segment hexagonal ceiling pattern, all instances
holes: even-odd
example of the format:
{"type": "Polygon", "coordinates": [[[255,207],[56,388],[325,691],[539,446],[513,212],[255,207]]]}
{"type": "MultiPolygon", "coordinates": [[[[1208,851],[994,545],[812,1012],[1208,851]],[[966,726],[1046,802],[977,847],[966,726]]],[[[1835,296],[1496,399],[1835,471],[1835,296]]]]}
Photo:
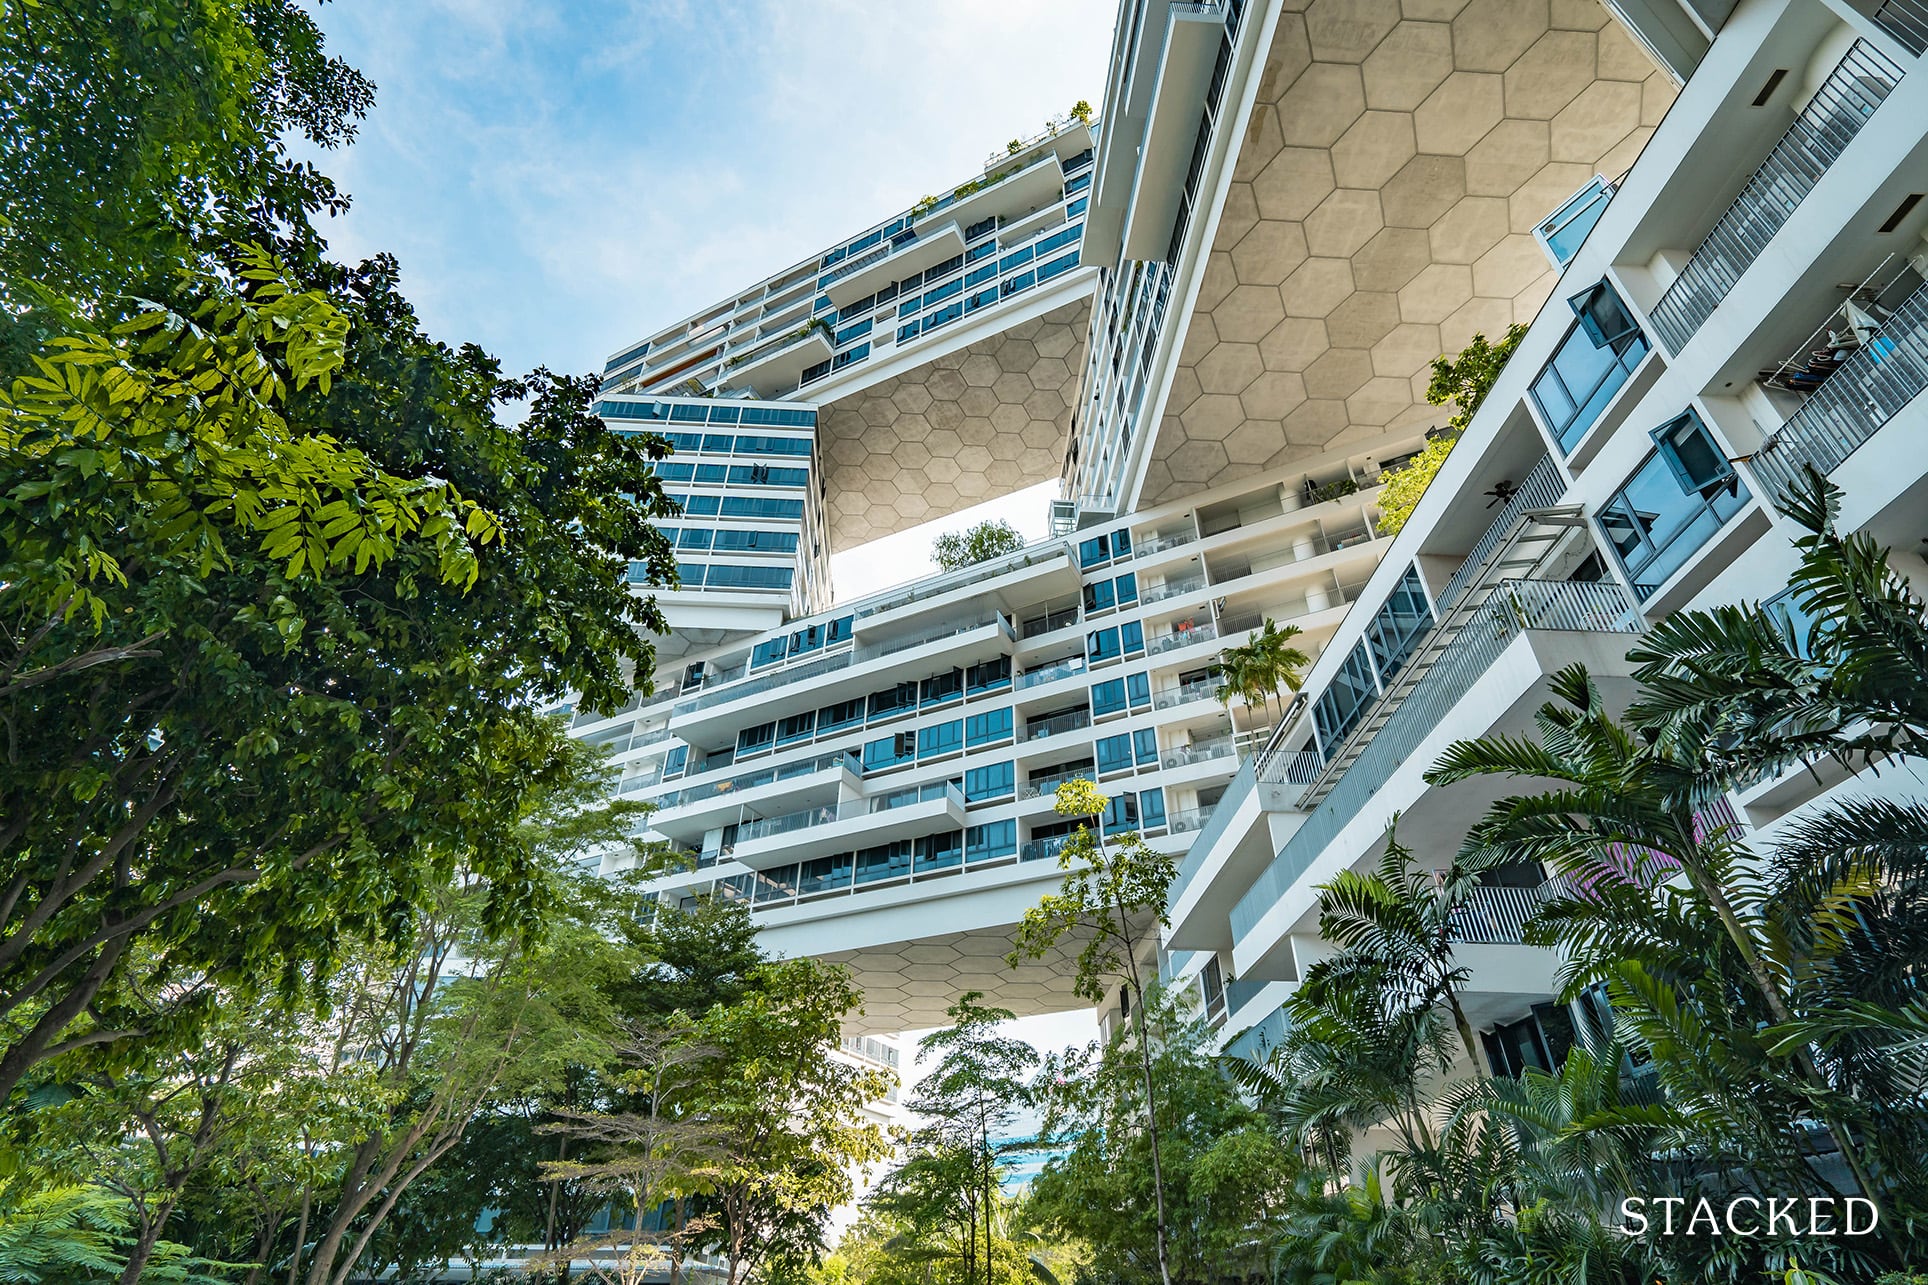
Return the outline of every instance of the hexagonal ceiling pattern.
{"type": "Polygon", "coordinates": [[[1075,404],[1090,305],[1081,299],[825,406],[819,414],[818,445],[828,465],[829,527],[832,549],[840,551],[1057,476],[1060,457],[1075,404]]]}
{"type": "Polygon", "coordinates": [[[1496,339],[1510,323],[1530,321],[1557,280],[1531,229],[1597,173],[1614,179],[1629,168],[1674,97],[1674,86],[1593,0],[1289,0],[1279,22],[1147,472],[1143,498],[1151,502],[1230,481],[1239,474],[1443,420],[1447,412],[1424,403],[1432,358],[1460,351],[1476,331],[1496,339]]]}
{"type": "Polygon", "coordinates": [[[1015,925],[977,931],[943,934],[876,948],[817,956],[827,962],[846,964],[864,995],[864,1014],[845,1025],[847,1034],[887,1034],[934,1028],[946,1024],[945,1010],[967,991],[977,989],[1020,1016],[1091,1008],[1090,1003],[1072,992],[1078,945],[1057,948],[1043,960],[1028,962],[1013,970],[1004,959],[1014,947],[1015,925]]]}

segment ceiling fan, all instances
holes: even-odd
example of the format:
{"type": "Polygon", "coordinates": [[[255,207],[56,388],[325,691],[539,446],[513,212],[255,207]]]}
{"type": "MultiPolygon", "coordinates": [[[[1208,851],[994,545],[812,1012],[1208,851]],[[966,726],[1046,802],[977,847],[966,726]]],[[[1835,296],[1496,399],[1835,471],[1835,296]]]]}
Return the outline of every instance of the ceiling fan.
{"type": "Polygon", "coordinates": [[[1482,493],[1492,498],[1485,507],[1489,510],[1497,505],[1510,501],[1518,492],[1518,487],[1509,480],[1502,479],[1491,488],[1482,493]]]}

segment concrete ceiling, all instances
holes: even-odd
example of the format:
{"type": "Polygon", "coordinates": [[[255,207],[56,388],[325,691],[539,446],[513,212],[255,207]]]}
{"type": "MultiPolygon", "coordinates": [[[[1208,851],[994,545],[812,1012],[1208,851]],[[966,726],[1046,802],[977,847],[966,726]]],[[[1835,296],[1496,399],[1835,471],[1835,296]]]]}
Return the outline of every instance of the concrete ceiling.
{"type": "Polygon", "coordinates": [[[947,1024],[946,1009],[968,990],[980,991],[1020,1016],[1091,1008],[1091,1004],[1071,991],[1081,942],[1074,941],[1055,949],[1042,961],[1028,961],[1013,969],[1004,959],[1014,949],[1015,924],[939,935],[864,949],[817,955],[822,961],[846,965],[864,996],[864,1013],[844,1024],[849,1034],[886,1034],[935,1028],[947,1024]]]}
{"type": "Polygon", "coordinates": [[[1614,179],[1628,169],[1675,96],[1673,86],[1595,0],[1289,0],[1281,16],[1148,468],[1143,500],[1156,502],[1323,451],[1441,422],[1446,413],[1423,400],[1433,357],[1459,352],[1477,331],[1497,339],[1510,323],[1530,321],[1557,281],[1531,229],[1597,172],[1614,179]]]}
{"type": "Polygon", "coordinates": [[[1068,433],[1084,355],[1090,301],[1078,300],[825,406],[819,416],[819,445],[828,466],[828,524],[832,551],[841,551],[1057,476],[1062,445],[1068,433]]]}

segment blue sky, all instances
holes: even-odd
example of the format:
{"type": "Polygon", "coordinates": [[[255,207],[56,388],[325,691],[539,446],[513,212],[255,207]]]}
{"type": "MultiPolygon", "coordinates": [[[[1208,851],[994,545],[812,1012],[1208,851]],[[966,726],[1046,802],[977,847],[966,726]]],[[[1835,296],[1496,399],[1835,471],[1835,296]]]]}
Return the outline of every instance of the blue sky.
{"type": "MultiPolygon", "coordinates": [[[[599,371],[608,354],[979,171],[1008,138],[1031,136],[1081,98],[1100,101],[1116,0],[463,0],[335,0],[316,9],[332,50],[377,82],[377,102],[353,147],[314,158],[354,199],[348,215],[324,225],[338,259],[392,251],[428,332],[449,343],[477,341],[515,374],[541,364],[563,372],[599,371]]],[[[1007,517],[1033,538],[1043,534],[1045,495],[1037,488],[836,558],[832,576],[844,598],[918,574],[935,531],[987,516],[1007,517]]],[[[1091,1037],[1096,1028],[1086,1013],[1020,1021],[1017,1032],[1046,1047],[1091,1037]]]]}
{"type": "Polygon", "coordinates": [[[566,372],[596,369],[610,352],[975,172],[1009,137],[1032,134],[1079,98],[1100,98],[1114,8],[1112,0],[743,0],[696,4],[669,0],[338,0],[317,9],[332,48],[378,83],[377,102],[354,147],[318,159],[355,200],[350,213],[327,228],[338,258],[389,250],[401,259],[405,285],[431,333],[447,341],[476,340],[515,373],[541,363],[566,372]]]}

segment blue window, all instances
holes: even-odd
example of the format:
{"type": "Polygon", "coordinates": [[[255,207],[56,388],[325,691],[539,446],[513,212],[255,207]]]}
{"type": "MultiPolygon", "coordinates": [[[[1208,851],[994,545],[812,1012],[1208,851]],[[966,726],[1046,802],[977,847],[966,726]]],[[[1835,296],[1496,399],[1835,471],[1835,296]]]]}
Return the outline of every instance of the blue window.
{"type": "Polygon", "coordinates": [[[821,622],[795,631],[789,637],[789,653],[794,656],[806,654],[821,649],[824,645],[826,628],[821,622]]]}
{"type": "Polygon", "coordinates": [[[808,438],[797,438],[762,435],[738,435],[735,439],[735,451],[739,454],[760,454],[809,457],[813,451],[812,441],[808,438]]]}
{"type": "Polygon", "coordinates": [[[728,470],[726,466],[719,464],[698,464],[696,468],[694,480],[699,483],[712,484],[723,484],[727,481],[728,470]]]}
{"type": "Polygon", "coordinates": [[[712,424],[735,424],[740,422],[740,408],[728,406],[710,406],[708,422],[712,424]]]}
{"type": "Polygon", "coordinates": [[[952,720],[922,729],[917,735],[917,748],[920,759],[929,759],[963,750],[963,720],[952,720]]]}
{"type": "Polygon", "coordinates": [[[1009,688],[1011,681],[1011,657],[1000,656],[987,661],[970,665],[966,671],[967,690],[973,696],[1009,688]]]}
{"type": "Polygon", "coordinates": [[[674,450],[680,452],[693,452],[701,449],[701,436],[695,433],[687,432],[671,432],[663,435],[671,444],[674,450]]]}
{"type": "Polygon", "coordinates": [[[677,463],[664,461],[652,464],[651,469],[659,478],[666,482],[690,482],[694,475],[694,466],[687,463],[677,463]]]}
{"type": "Polygon", "coordinates": [[[1587,185],[1565,202],[1535,229],[1535,234],[1558,267],[1563,267],[1574,257],[1589,232],[1604,212],[1614,190],[1601,176],[1595,176],[1587,185]]]}
{"type": "Polygon", "coordinates": [[[1080,542],[1078,546],[1080,564],[1081,568],[1088,568],[1110,560],[1112,556],[1112,543],[1109,535],[1101,535],[1080,542]]]}
{"type": "Polygon", "coordinates": [[[831,620],[827,625],[827,645],[832,645],[849,640],[852,636],[854,616],[848,615],[831,620]]]}
{"type": "Polygon", "coordinates": [[[1131,734],[1120,734],[1098,740],[1096,744],[1096,767],[1101,774],[1128,769],[1134,766],[1132,739],[1131,734]]]}
{"type": "Polygon", "coordinates": [[[1365,640],[1371,648],[1381,682],[1390,682],[1430,629],[1434,619],[1416,567],[1409,568],[1365,629],[1365,640]]]}
{"type": "Polygon", "coordinates": [[[715,532],[714,549],[723,551],[795,552],[799,538],[796,532],[773,532],[769,531],[724,529],[715,532]]]}
{"type": "Polygon", "coordinates": [[[1119,678],[1094,685],[1091,690],[1092,708],[1094,717],[1124,711],[1127,707],[1127,698],[1124,680],[1119,678]]]}
{"type": "Polygon", "coordinates": [[[673,777],[681,773],[687,762],[689,748],[687,744],[680,743],[673,746],[665,756],[664,765],[664,774],[665,778],[673,777]]]}
{"type": "Polygon", "coordinates": [[[1139,709],[1149,706],[1152,701],[1149,684],[1149,675],[1142,673],[1135,673],[1126,676],[1129,699],[1132,708],[1139,709]]]}
{"type": "Polygon", "coordinates": [[[778,724],[777,741],[778,746],[786,745],[810,739],[814,735],[816,715],[814,710],[780,719],[778,724]]]}
{"type": "Polygon", "coordinates": [[[1038,240],[1033,247],[1036,254],[1040,259],[1062,246],[1078,240],[1082,233],[1082,225],[1073,225],[1038,240]]]}
{"type": "Polygon", "coordinates": [[[808,484],[809,474],[807,469],[781,467],[764,464],[730,466],[728,482],[734,486],[752,486],[803,487],[808,484]]]}
{"type": "Polygon", "coordinates": [[[1313,706],[1315,726],[1322,751],[1329,758],[1379,692],[1366,644],[1362,641],[1349,653],[1325,691],[1321,693],[1313,706]]]}
{"type": "Polygon", "coordinates": [[[915,758],[917,747],[917,733],[906,731],[868,742],[863,746],[862,757],[863,770],[867,773],[878,771],[910,763],[915,758]]]}
{"type": "Polygon", "coordinates": [[[734,436],[729,434],[706,434],[703,439],[703,448],[706,452],[726,454],[730,453],[734,447],[734,436]]]}
{"type": "Polygon", "coordinates": [[[968,716],[966,720],[967,743],[972,747],[1010,740],[1013,734],[1013,714],[1009,706],[968,716]]]}
{"type": "Polygon", "coordinates": [[[865,715],[865,702],[863,698],[855,698],[827,706],[818,711],[817,720],[818,733],[823,734],[849,727],[859,726],[863,723],[865,715]]]}
{"type": "Polygon", "coordinates": [[[920,705],[926,709],[962,699],[964,688],[964,672],[959,668],[922,680],[920,684],[920,705]]]}
{"type": "Polygon", "coordinates": [[[690,422],[701,423],[706,422],[708,408],[701,404],[679,404],[672,407],[670,416],[671,422],[690,422]]]}
{"type": "Polygon", "coordinates": [[[1135,573],[1127,573],[1114,579],[1117,601],[1122,605],[1134,604],[1138,598],[1135,573]]]}
{"type": "Polygon", "coordinates": [[[1649,350],[1648,342],[1609,283],[1604,280],[1569,300],[1577,319],[1530,388],[1531,398],[1561,450],[1570,453],[1649,350]]]}
{"type": "Polygon", "coordinates": [[[1028,271],[1002,281],[1000,288],[1002,296],[1008,297],[1030,287],[1035,284],[1035,273],[1028,271]]]}
{"type": "Polygon", "coordinates": [[[1132,733],[1133,745],[1136,761],[1139,767],[1153,767],[1157,765],[1159,754],[1155,729],[1147,728],[1132,733]]]}
{"type": "Polygon", "coordinates": [[[912,847],[910,840],[900,840],[859,850],[856,855],[855,884],[862,885],[906,877],[911,873],[912,847]]]}
{"type": "MultiPolygon", "coordinates": [[[[682,500],[686,514],[693,516],[713,516],[718,515],[721,497],[713,495],[691,495],[682,500]]],[[[801,517],[800,504],[797,516],[801,517]]]]}
{"type": "Polygon", "coordinates": [[[1068,217],[1075,217],[1085,212],[1089,204],[1089,198],[1081,196],[1067,205],[1066,212],[1068,217]]]}
{"type": "Polygon", "coordinates": [[[1112,581],[1103,580],[1085,584],[1083,588],[1083,601],[1086,613],[1111,609],[1115,604],[1115,591],[1112,581]]]}
{"type": "Polygon", "coordinates": [[[1049,279],[1076,266],[1079,260],[1079,253],[1074,250],[1068,254],[1044,264],[1037,269],[1037,278],[1041,282],[1049,279]]]}
{"type": "Polygon", "coordinates": [[[989,286],[966,297],[964,304],[966,312],[971,312],[997,301],[1000,296],[998,290],[995,286],[989,286]]]}
{"type": "Polygon", "coordinates": [[[905,325],[899,326],[897,333],[897,343],[902,343],[917,336],[921,329],[921,323],[914,321],[905,325]]]}
{"type": "Polygon", "coordinates": [[[868,317],[860,321],[839,329],[836,333],[834,342],[838,347],[850,341],[867,335],[872,331],[873,323],[868,317]]]}
{"type": "Polygon", "coordinates": [[[1081,191],[1090,186],[1091,174],[1087,172],[1072,179],[1065,186],[1065,191],[1067,195],[1081,191]]]}
{"type": "Polygon", "coordinates": [[[776,724],[771,722],[744,729],[738,733],[736,752],[738,756],[767,749],[773,745],[776,732],[776,724]]]}
{"type": "Polygon", "coordinates": [[[943,285],[926,292],[923,300],[927,305],[934,304],[953,297],[962,292],[965,283],[960,279],[955,279],[943,285]]]}
{"type": "Polygon", "coordinates": [[[1674,459],[1665,450],[1653,453],[1599,513],[1601,529],[1614,548],[1641,599],[1649,598],[1748,501],[1749,495],[1698,418],[1690,414],[1664,428],[1674,459]],[[1712,469],[1714,459],[1723,470],[1698,487],[1691,485],[1697,473],[1682,470],[1675,458],[1687,461],[1687,469],[1712,469]]]}
{"type": "Polygon", "coordinates": [[[995,256],[998,248],[996,241],[985,241],[969,248],[966,253],[965,260],[967,264],[976,263],[988,257],[995,256]]]}
{"type": "Polygon", "coordinates": [[[829,373],[832,363],[826,360],[805,368],[800,377],[800,383],[808,383],[829,373]]]}
{"type": "Polygon", "coordinates": [[[778,637],[759,643],[753,650],[750,663],[750,669],[757,669],[784,659],[788,653],[788,638],[778,637]]]}
{"type": "Polygon", "coordinates": [[[706,582],[709,587],[761,589],[790,589],[795,572],[790,567],[742,566],[726,564],[712,564],[708,569],[706,582]]]}
{"type": "Polygon", "coordinates": [[[966,859],[971,862],[1012,857],[1017,851],[1017,830],[1014,818],[968,827],[966,831],[966,859]]]}
{"type": "Polygon", "coordinates": [[[915,871],[920,874],[944,869],[961,868],[963,861],[963,831],[949,831],[938,835],[922,837],[916,840],[915,871]]]}
{"type": "Polygon", "coordinates": [[[923,301],[921,296],[914,296],[901,301],[898,308],[898,315],[900,319],[914,314],[921,310],[923,301]]]}
{"type": "Polygon", "coordinates": [[[1145,649],[1143,629],[1142,623],[1137,621],[1127,621],[1120,626],[1120,632],[1123,649],[1127,655],[1142,655],[1145,649]]]}
{"type": "Polygon", "coordinates": [[[997,274],[996,264],[985,264],[967,273],[963,279],[963,287],[968,288],[975,286],[984,281],[994,278],[997,274]]]}
{"type": "Polygon", "coordinates": [[[1139,793],[1138,798],[1142,827],[1146,830],[1165,827],[1166,815],[1164,793],[1160,787],[1139,793]]]}
{"type": "Polygon", "coordinates": [[[898,716],[911,712],[916,706],[918,688],[916,682],[902,682],[891,688],[871,693],[868,699],[868,718],[872,721],[898,716]]]}
{"type": "Polygon", "coordinates": [[[1139,811],[1136,797],[1130,794],[1121,794],[1110,799],[1103,814],[1103,831],[1107,836],[1138,828],[1139,811]]]}
{"type": "Polygon", "coordinates": [[[1015,794],[1015,780],[1014,763],[1008,761],[968,770],[964,778],[964,794],[967,802],[975,803],[1010,798],[1015,794]]]}
{"type": "Polygon", "coordinates": [[[840,369],[868,357],[872,346],[868,343],[861,343],[852,348],[836,354],[833,359],[832,364],[833,369],[840,369]]]}
{"type": "Polygon", "coordinates": [[[962,315],[963,308],[962,301],[949,304],[926,317],[924,323],[924,328],[926,332],[957,318],[962,315]]]}
{"type": "Polygon", "coordinates": [[[1087,637],[1087,656],[1089,661],[1094,662],[1115,658],[1121,655],[1121,649],[1118,629],[1114,627],[1090,633],[1087,637]]]}
{"type": "Polygon", "coordinates": [[[964,237],[967,242],[971,242],[995,230],[997,225],[997,217],[993,215],[968,226],[965,230],[964,237]]]}
{"type": "Polygon", "coordinates": [[[725,497],[722,502],[722,515],[734,517],[797,519],[803,518],[803,500],[796,500],[750,497],[725,497]]]}
{"type": "Polygon", "coordinates": [[[999,266],[1001,272],[1007,272],[1015,268],[1031,262],[1035,254],[1035,247],[1027,246],[1000,259],[999,266]]]}
{"type": "Polygon", "coordinates": [[[678,532],[677,547],[681,549],[698,550],[708,550],[711,546],[713,533],[707,528],[689,528],[678,532]]]}
{"type": "Polygon", "coordinates": [[[854,863],[854,853],[843,853],[799,863],[798,892],[801,897],[847,889],[851,886],[854,863]]]}

